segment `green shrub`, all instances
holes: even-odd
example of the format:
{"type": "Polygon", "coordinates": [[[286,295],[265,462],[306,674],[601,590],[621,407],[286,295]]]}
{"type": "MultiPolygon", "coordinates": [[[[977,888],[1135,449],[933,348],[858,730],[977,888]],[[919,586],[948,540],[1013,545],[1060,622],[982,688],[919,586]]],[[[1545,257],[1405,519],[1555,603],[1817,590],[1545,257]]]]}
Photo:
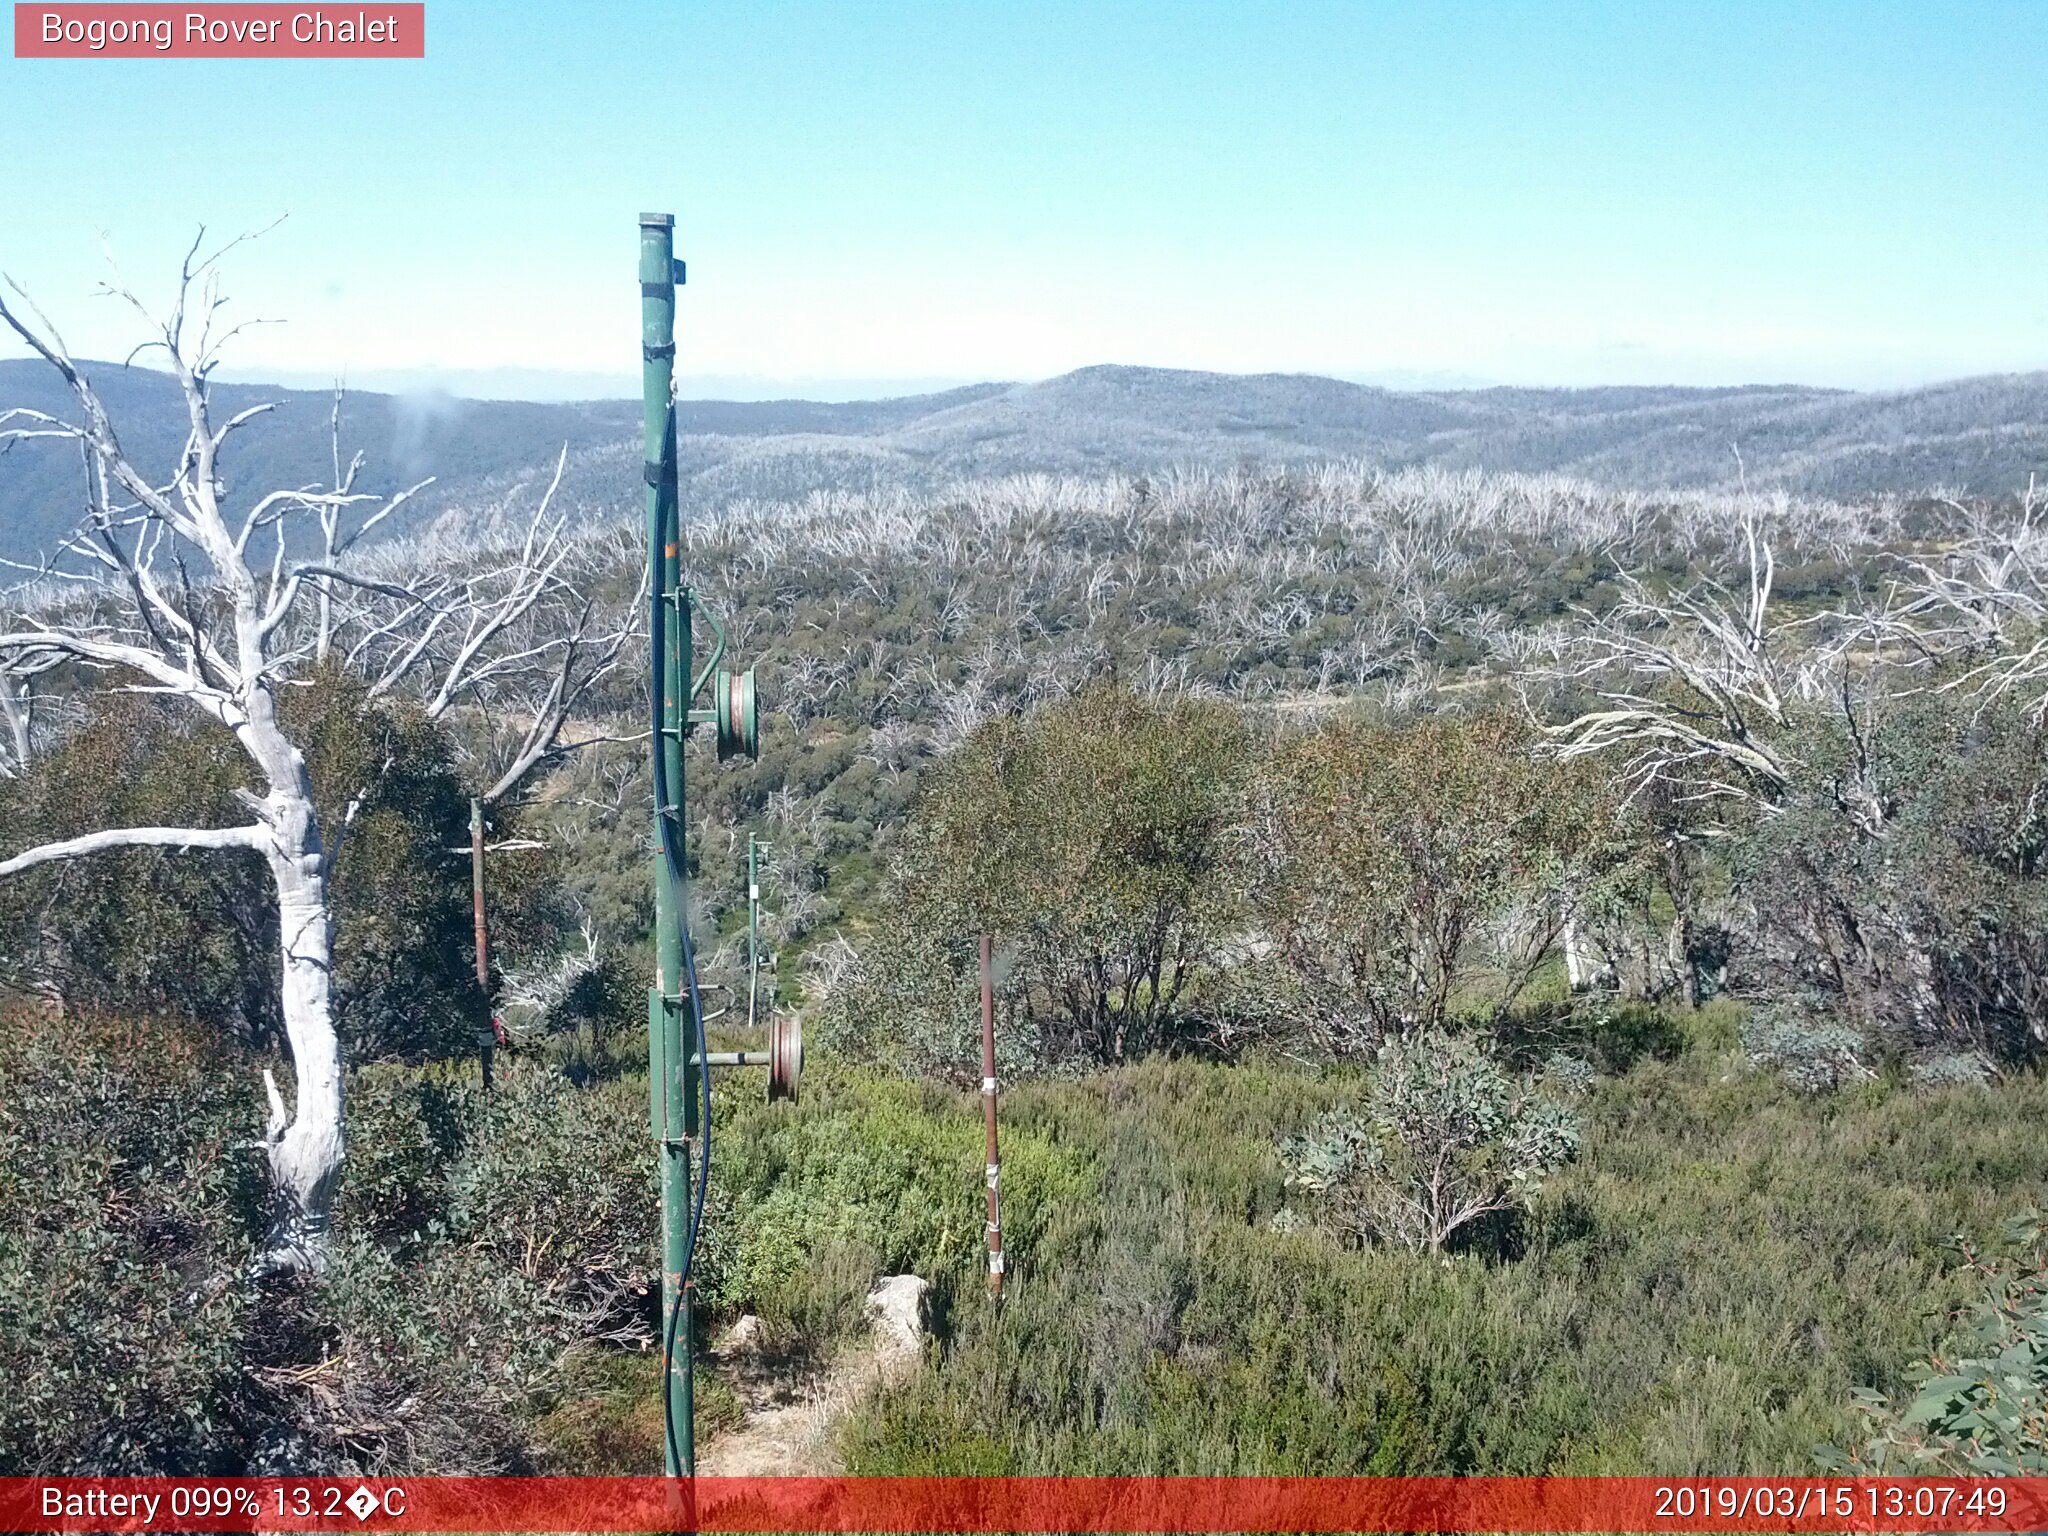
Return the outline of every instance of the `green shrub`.
{"type": "Polygon", "coordinates": [[[2048,1474],[2048,1253],[2038,1212],[2008,1222],[2003,1236],[2020,1251],[2009,1258],[1992,1258],[1957,1240],[1968,1273],[1982,1285],[1982,1294],[1952,1318],[1952,1329],[1937,1352],[1907,1372],[1912,1394],[1903,1400],[1876,1389],[1860,1388],[1856,1398],[1869,1423],[1869,1438],[1852,1453],[1830,1452],[1827,1459],[1841,1470],[1865,1476],[1937,1476],[2016,1477],[2048,1474]]]}
{"type": "Polygon", "coordinates": [[[369,1155],[365,1187],[356,1190],[357,1152],[353,1145],[338,1220],[338,1251],[305,1303],[326,1339],[331,1369],[309,1376],[296,1398],[302,1432],[331,1465],[374,1471],[503,1472],[534,1469],[536,1420],[554,1410],[569,1390],[578,1351],[598,1341],[646,1350],[653,1338],[657,1195],[642,1084],[614,1083],[580,1090],[545,1065],[514,1063],[489,1095],[473,1085],[387,1068],[355,1074],[367,1112],[354,1133],[358,1146],[367,1127],[383,1144],[369,1155]]]}
{"type": "Polygon", "coordinates": [[[1908,1075],[1916,1086],[1926,1089],[1937,1089],[1986,1083],[1995,1073],[1994,1065],[1978,1051],[1960,1052],[1928,1055],[1912,1063],[1908,1075]]]}
{"type": "MultiPolygon", "coordinates": [[[[983,1248],[983,1145],[978,1096],[828,1065],[807,1079],[803,1103],[792,1108],[724,1094],[714,1136],[714,1197],[731,1202],[719,1214],[723,1233],[700,1282],[706,1306],[716,1311],[754,1310],[803,1332],[803,1313],[815,1328],[858,1319],[858,1305],[877,1274],[912,1272],[933,1278],[970,1261],[983,1248]]],[[[1048,1208],[1083,1188],[1069,1160],[1030,1128],[1005,1125],[1005,1176],[1023,1179],[1034,1195],[1006,1217],[1006,1234],[1027,1251],[1048,1208]]]]}
{"type": "Polygon", "coordinates": [[[381,1062],[355,1070],[349,1077],[347,1092],[349,1139],[344,1176],[339,1185],[334,1218],[337,1224],[383,1244],[400,1247],[427,1242],[445,1235],[448,1217],[447,1164],[462,1149],[479,1084],[471,1072],[420,1070],[381,1062]]]}
{"type": "Polygon", "coordinates": [[[1754,1065],[1778,1072],[1790,1086],[1807,1095],[1823,1093],[1875,1076],[1875,1070],[1866,1059],[1874,1053],[1868,1036],[1844,1023],[1824,1017],[1825,1001],[1810,999],[1775,999],[1753,1008],[1741,1027],[1745,1053],[1754,1065]]]}
{"type": "Polygon", "coordinates": [[[1650,1058],[1671,1059],[1683,1052],[1687,1042],[1686,1026],[1670,1009],[1634,999],[1598,997],[1581,1011],[1583,1021],[1573,1033],[1574,1042],[1583,1039],[1583,1047],[1593,1066],[1608,1074],[1625,1073],[1639,1061],[1650,1058]]]}
{"type": "Polygon", "coordinates": [[[1787,998],[1819,994],[1818,1013],[1865,1036],[1865,1054],[1906,1058],[1974,1051],[2004,1062],[2030,1059],[2042,1049],[2041,1021],[2048,1007],[2048,727],[2015,700],[1989,702],[1924,691],[1915,697],[1869,702],[1852,717],[1840,709],[1799,713],[1783,749],[1794,769],[1776,814],[1758,820],[1737,848],[1736,874],[1757,915],[1746,984],[1755,992],[1787,998]]]}
{"type": "Polygon", "coordinates": [[[1289,1186],[1308,1193],[1340,1230],[1368,1239],[1433,1253],[1483,1218],[1523,1209],[1540,1190],[1544,1177],[1577,1151],[1581,1131],[1576,1116],[1535,1079],[1516,1079],[1474,1038],[1430,1032],[1387,1041],[1379,1049],[1363,1114],[1344,1109],[1328,1111],[1284,1147],[1289,1186]]]}
{"type": "Polygon", "coordinates": [[[1032,1179],[1005,1163],[1005,1224],[1029,1211],[1034,1225],[998,1310],[988,1308],[974,1257],[937,1276],[944,1347],[922,1373],[852,1415],[842,1445],[858,1473],[1006,1471],[1021,1474],[1810,1474],[1816,1444],[1854,1440],[1853,1387],[1893,1388],[1902,1362],[1934,1345],[1923,1318],[1963,1301],[1975,1283],[1933,1252],[1943,1233],[1982,1229],[2048,1172],[2048,1147],[2033,1129],[2048,1110],[2048,1081],[2016,1074],[1984,1087],[1927,1093],[1879,1080],[1814,1101],[1734,1065],[1720,1010],[1674,1016],[1703,1042],[1675,1060],[1649,1056],[1585,1092],[1580,1156],[1551,1175],[1526,1212],[1511,1264],[1481,1255],[1354,1247],[1315,1227],[1274,1231],[1285,1196],[1279,1144],[1331,1107],[1365,1098],[1359,1073],[1154,1059],[1076,1081],[1028,1083],[1004,1098],[1004,1130],[1041,1134],[1086,1191],[1031,1212],[1032,1179]]]}
{"type": "Polygon", "coordinates": [[[242,1370],[252,1318],[253,1294],[239,1281],[263,1222],[261,1156],[248,1148],[263,1115],[251,1075],[195,1030],[157,1020],[41,1019],[11,1011],[0,1019],[0,1380],[0,1474],[207,1474],[239,1469],[258,1408],[242,1370]]]}
{"type": "MultiPolygon", "coordinates": [[[[532,1430],[533,1458],[538,1470],[550,1475],[615,1476],[646,1475],[663,1464],[665,1431],[660,1398],[661,1367],[658,1355],[586,1349],[573,1351],[565,1361],[558,1400],[535,1420],[532,1430]]],[[[743,1411],[731,1389],[712,1373],[699,1372],[695,1386],[696,1428],[700,1446],[715,1431],[737,1424],[743,1411]]]]}

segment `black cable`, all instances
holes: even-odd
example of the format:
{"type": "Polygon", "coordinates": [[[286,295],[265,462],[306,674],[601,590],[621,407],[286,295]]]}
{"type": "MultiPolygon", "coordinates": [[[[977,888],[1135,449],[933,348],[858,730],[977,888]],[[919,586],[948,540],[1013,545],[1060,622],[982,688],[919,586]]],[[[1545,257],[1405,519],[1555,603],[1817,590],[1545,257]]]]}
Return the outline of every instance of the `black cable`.
{"type": "MultiPolygon", "coordinates": [[[[653,594],[650,621],[651,681],[650,690],[655,804],[664,858],[676,897],[676,920],[694,1030],[701,1104],[699,1170],[676,1296],[664,1333],[663,1419],[669,1460],[680,1465],[681,1458],[673,1407],[674,1351],[702,1223],[711,1164],[711,1097],[707,1042],[685,901],[685,874],[682,853],[683,825],[670,798],[665,753],[666,600],[662,590],[665,556],[659,529],[650,556],[654,568],[650,585],[653,594]]],[[[671,489],[670,468],[674,459],[674,416],[671,408],[656,499],[671,489]]],[[[660,1087],[666,1106],[667,1083],[660,1087]]]]}
{"type": "Polygon", "coordinates": [[[670,1311],[664,1334],[664,1360],[671,1362],[663,1377],[663,1415],[669,1459],[680,1466],[682,1459],[675,1427],[673,1396],[673,1361],[686,1290],[692,1271],[708,1185],[710,1150],[711,1102],[705,1033],[694,965],[693,946],[689,944],[686,922],[678,922],[683,931],[683,952],[693,1014],[696,1020],[695,1037],[699,1062],[700,1101],[702,1106],[700,1169],[675,1305],[670,1311]]]}

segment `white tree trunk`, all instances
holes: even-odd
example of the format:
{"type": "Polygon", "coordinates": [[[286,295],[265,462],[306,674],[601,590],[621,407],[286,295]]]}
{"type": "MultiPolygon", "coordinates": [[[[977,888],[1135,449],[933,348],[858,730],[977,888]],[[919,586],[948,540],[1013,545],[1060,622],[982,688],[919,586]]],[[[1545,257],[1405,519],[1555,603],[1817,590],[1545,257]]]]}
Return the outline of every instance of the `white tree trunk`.
{"type": "Polygon", "coordinates": [[[32,750],[27,703],[11,670],[5,665],[0,665],[0,721],[4,721],[8,735],[7,750],[0,754],[0,776],[25,770],[30,760],[32,750]]]}
{"type": "Polygon", "coordinates": [[[276,1218],[261,1262],[268,1268],[318,1269],[325,1260],[333,1196],[345,1153],[343,1070],[331,999],[331,917],[325,880],[317,850],[298,859],[272,859],[281,927],[283,1020],[294,1067],[294,1108],[288,1123],[281,1099],[271,1085],[271,1119],[266,1139],[277,1205],[276,1218]]]}
{"type": "Polygon", "coordinates": [[[1586,951],[1585,941],[1576,913],[1567,914],[1563,928],[1563,948],[1569,988],[1573,992],[1583,991],[1593,983],[1595,968],[1586,951]]]}
{"type": "Polygon", "coordinates": [[[343,1062],[334,1023],[332,989],[332,914],[329,896],[330,864],[304,756],[280,729],[270,688],[261,685],[249,691],[247,712],[236,725],[236,736],[262,769],[271,786],[258,811],[271,837],[266,856],[277,894],[281,960],[281,1012],[294,1069],[294,1101],[289,1118],[275,1086],[268,1081],[270,1116],[265,1139],[273,1178],[276,1218],[260,1263],[265,1268],[319,1269],[325,1262],[333,1198],[345,1155],[343,1062]]]}

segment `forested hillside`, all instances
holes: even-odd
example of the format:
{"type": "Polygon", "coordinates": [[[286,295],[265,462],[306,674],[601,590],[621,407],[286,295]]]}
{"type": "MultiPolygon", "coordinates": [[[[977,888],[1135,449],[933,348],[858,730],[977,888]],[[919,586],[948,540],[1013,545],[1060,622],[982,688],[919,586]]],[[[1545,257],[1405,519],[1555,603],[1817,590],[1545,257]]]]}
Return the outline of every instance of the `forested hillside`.
{"type": "MultiPolygon", "coordinates": [[[[1390,468],[1417,466],[1569,474],[1619,489],[1727,487],[1740,481],[1828,497],[1920,492],[1937,487],[1978,494],[2016,493],[2048,452],[2048,385],[2040,375],[1989,376],[1882,395],[1789,386],[1400,392],[1303,375],[1223,375],[1134,367],[1093,367],[1033,384],[981,384],[931,395],[850,403],[684,401],[684,497],[706,515],[738,499],[795,499],[812,492],[900,489],[933,494],[956,480],[1031,472],[1113,474],[1359,459],[1390,468]]],[[[568,448],[563,503],[593,521],[631,512],[639,404],[624,401],[542,404],[351,392],[340,403],[344,440],[366,454],[364,490],[385,494],[432,475],[436,481],[380,532],[390,538],[441,524],[474,535],[568,448]]],[[[332,394],[223,383],[215,392],[225,410],[274,401],[278,409],[224,461],[230,498],[318,477],[329,466],[332,394]]],[[[71,527],[83,496],[76,459],[53,443],[23,442],[0,459],[0,557],[29,560],[71,527]]],[[[148,368],[88,362],[139,463],[166,473],[186,428],[174,381],[148,368]]],[[[63,405],[62,387],[38,363],[0,359],[0,401],[52,411],[63,405]]]]}
{"type": "MultiPolygon", "coordinates": [[[[855,1471],[1812,1471],[1830,1454],[1884,1466],[1991,1467],[2041,1455],[2033,1396],[1973,1432],[1974,1304],[2039,1307],[2022,1218],[2048,1175],[2039,1137],[2043,758],[2032,658],[2041,545],[2016,504],[1614,492],[1567,480],[1318,468],[1000,482],[740,506],[690,523],[686,568],[768,690],[761,762],[735,768],[692,753],[694,923],[712,996],[740,987],[745,835],[761,835],[775,994],[809,1024],[813,1069],[799,1110],[721,1092],[700,1342],[748,1310],[792,1360],[829,1358],[875,1274],[913,1268],[937,1285],[937,1338],[924,1375],[849,1420],[837,1452],[855,1471]],[[982,1292],[971,944],[999,935],[1009,1290],[995,1315],[982,1292]],[[1962,1385],[1899,1420],[1922,1359],[1962,1385]],[[1450,1203],[1414,1206],[1418,1168],[1442,1159],[1450,1203]]],[[[352,719],[313,766],[337,785],[365,733],[390,745],[372,815],[337,867],[337,958],[352,1130],[329,1265],[316,1277],[237,1279],[267,1220],[249,1135],[279,1042],[262,886],[231,859],[128,849],[0,883],[15,1023],[0,1061],[4,1346],[19,1390],[0,1433],[7,1467],[639,1470],[660,1459],[650,1332],[654,1226],[638,985],[648,960],[647,791],[631,660],[580,705],[587,746],[494,814],[492,877],[494,1002],[470,980],[462,805],[488,720],[460,709],[431,724],[341,691],[306,718],[352,719]],[[492,1005],[511,1037],[495,1094],[479,1087],[474,1042],[492,1005]]],[[[239,773],[209,729],[62,672],[39,676],[34,750],[0,791],[7,849],[84,824],[106,772],[123,820],[222,815],[239,773]]],[[[639,536],[625,525],[585,532],[574,564],[589,591],[630,588],[639,536]]],[[[738,1410],[713,1373],[699,1402],[707,1436],[738,1410]]]]}

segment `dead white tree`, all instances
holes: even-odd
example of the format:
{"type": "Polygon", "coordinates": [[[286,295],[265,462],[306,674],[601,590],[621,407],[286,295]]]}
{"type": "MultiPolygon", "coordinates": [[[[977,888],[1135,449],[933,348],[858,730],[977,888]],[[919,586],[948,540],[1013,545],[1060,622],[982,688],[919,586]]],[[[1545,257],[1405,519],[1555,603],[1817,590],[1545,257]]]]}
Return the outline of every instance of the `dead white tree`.
{"type": "MultiPolygon", "coordinates": [[[[369,680],[369,697],[410,696],[430,719],[458,726],[454,737],[487,810],[567,755],[597,742],[627,739],[601,733],[565,734],[593,689],[620,666],[644,608],[647,574],[628,600],[606,604],[589,594],[617,573],[617,550],[574,534],[567,514],[552,510],[566,464],[565,447],[516,547],[505,558],[477,563],[468,548],[440,551],[442,569],[418,575],[419,550],[400,546],[386,555],[371,551],[356,561],[354,581],[322,583],[315,650],[369,680]]],[[[329,549],[337,542],[329,524],[322,522],[329,549]]]]}
{"type": "Polygon", "coordinates": [[[0,727],[4,727],[4,735],[0,735],[0,778],[16,777],[27,768],[37,749],[39,697],[34,686],[36,677],[57,667],[63,657],[47,649],[39,652],[30,650],[0,657],[0,727]]]}
{"type": "MultiPolygon", "coordinates": [[[[356,626],[354,662],[383,691],[429,676],[428,711],[445,713],[481,688],[508,688],[552,670],[532,727],[492,790],[500,794],[554,751],[567,709],[588,685],[594,635],[584,629],[506,641],[548,603],[566,600],[560,522],[548,522],[545,502],[523,547],[460,576],[356,558],[356,543],[413,492],[377,497],[357,491],[354,467],[328,485],[269,491],[232,512],[221,459],[235,435],[273,407],[259,404],[217,421],[208,380],[223,347],[243,326],[223,326],[218,261],[239,239],[203,255],[200,240],[186,253],[169,313],[157,319],[116,275],[106,291],[133,306],[147,328],[143,350],[160,350],[182,396],[188,435],[166,478],[148,476],[130,457],[99,395],[51,323],[10,279],[8,285],[29,319],[0,293],[0,321],[64,379],[75,405],[70,419],[28,409],[0,413],[0,442],[53,437],[78,443],[87,465],[88,513],[59,556],[98,579],[60,605],[14,599],[0,609],[0,664],[20,668],[51,657],[104,673],[111,687],[174,698],[234,734],[261,788],[239,794],[250,819],[238,826],[120,826],[27,849],[0,860],[0,876],[117,847],[246,852],[261,858],[275,887],[281,972],[280,1007],[295,1080],[290,1109],[270,1072],[263,1073],[270,1110],[262,1138],[277,1198],[277,1217],[262,1262],[269,1267],[318,1267],[325,1255],[330,1207],[345,1153],[343,1058],[333,1019],[331,874],[361,793],[330,827],[321,825],[305,755],[279,717],[279,692],[331,654],[348,625],[356,626]],[[310,518],[320,537],[297,536],[310,518]]],[[[622,635],[596,644],[596,665],[615,662],[622,635]]]]}
{"type": "MultiPolygon", "coordinates": [[[[1828,657],[1812,648],[1800,620],[1780,620],[1771,612],[1776,562],[1770,539],[1752,505],[1740,519],[1747,580],[1739,590],[1712,579],[1666,597],[1657,595],[1632,574],[1621,573],[1622,599],[1605,615],[1582,614],[1588,629],[1560,642],[1558,663],[1538,673],[1552,682],[1591,687],[1601,703],[1561,726],[1546,727],[1550,751],[1565,759],[1601,754],[1615,756],[1624,805],[1638,805],[1655,830],[1658,859],[1675,910],[1664,962],[1694,1002],[1700,993],[1691,958],[1700,921],[1699,842],[1722,831],[1717,819],[1693,814],[1707,805],[1737,806],[1754,814],[1773,814],[1795,768],[1783,744],[1790,702],[1812,692],[1828,657]]],[[[1572,932],[1566,953],[1575,988],[1580,982],[1572,932]]]]}
{"type": "Polygon", "coordinates": [[[1988,700],[2012,694],[2026,700],[2037,718],[2048,713],[2048,496],[2032,478],[2009,519],[1983,508],[1948,503],[1964,520],[1964,533],[1937,557],[1902,559],[1886,613],[1872,624],[1877,643],[1890,645],[1905,663],[1940,664],[1949,674],[1940,689],[1988,700]]]}
{"type": "Polygon", "coordinates": [[[1609,613],[1595,617],[1548,675],[1554,680],[1590,683],[1603,704],[1550,731],[1553,751],[1563,759],[1616,752],[1624,756],[1620,774],[1630,801],[1660,785],[1682,800],[1737,798],[1767,809],[1790,776],[1776,738],[1786,724],[1788,701],[1810,685],[1804,669],[1812,659],[1789,644],[1788,626],[1770,613],[1776,562],[1769,540],[1752,514],[1740,526],[1747,555],[1747,590],[1738,592],[1713,579],[1665,598],[1656,595],[1630,573],[1620,575],[1622,598],[1609,613]]]}

